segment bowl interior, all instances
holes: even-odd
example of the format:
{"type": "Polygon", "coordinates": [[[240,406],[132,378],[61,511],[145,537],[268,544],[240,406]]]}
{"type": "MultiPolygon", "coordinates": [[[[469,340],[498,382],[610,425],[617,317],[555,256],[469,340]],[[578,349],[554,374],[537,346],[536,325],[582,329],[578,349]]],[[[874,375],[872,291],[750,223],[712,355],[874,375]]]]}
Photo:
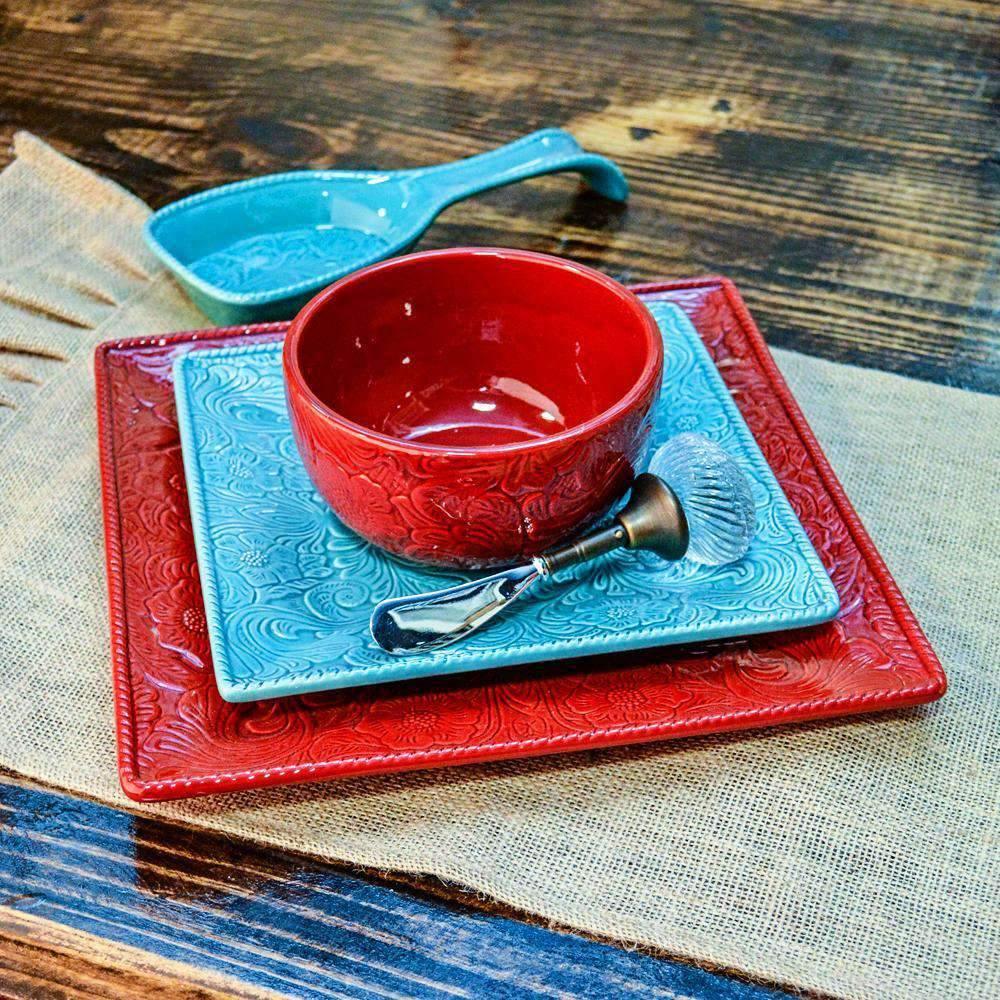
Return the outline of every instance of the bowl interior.
{"type": "Polygon", "coordinates": [[[477,447],[524,442],[562,432],[602,414],[624,398],[655,361],[656,341],[649,335],[652,321],[625,288],[554,258],[479,252],[405,257],[350,278],[312,311],[301,330],[297,344],[297,364],[309,389],[327,406],[352,422],[387,436],[432,445],[456,447],[477,447]]]}

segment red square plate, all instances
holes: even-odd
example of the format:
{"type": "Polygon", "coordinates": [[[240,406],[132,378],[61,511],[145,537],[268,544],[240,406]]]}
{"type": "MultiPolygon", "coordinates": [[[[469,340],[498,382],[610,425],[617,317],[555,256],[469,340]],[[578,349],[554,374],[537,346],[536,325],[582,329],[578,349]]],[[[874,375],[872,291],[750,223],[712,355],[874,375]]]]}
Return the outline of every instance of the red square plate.
{"type": "Polygon", "coordinates": [[[696,649],[680,647],[513,668],[244,704],[225,703],[215,687],[187,500],[170,373],[175,355],[194,348],[281,337],[285,323],[110,342],[99,346],[95,359],[121,783],[130,798],[156,800],[327,778],[542,754],[762,726],[906,706],[936,699],[945,691],[945,674],[835,477],[733,285],[721,278],[639,286],[643,298],[673,300],[689,313],[839,591],[842,611],[835,621],[812,628],[747,638],[696,649]]]}

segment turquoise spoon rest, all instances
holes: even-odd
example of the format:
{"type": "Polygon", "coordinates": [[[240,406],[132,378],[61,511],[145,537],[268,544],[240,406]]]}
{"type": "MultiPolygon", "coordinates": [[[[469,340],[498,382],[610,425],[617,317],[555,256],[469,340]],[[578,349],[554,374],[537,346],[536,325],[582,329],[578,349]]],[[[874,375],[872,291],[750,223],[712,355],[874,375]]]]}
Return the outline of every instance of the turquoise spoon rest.
{"type": "Polygon", "coordinates": [[[410,248],[445,207],[478,192],[547,173],[570,171],[580,172],[599,194],[623,202],[629,193],[623,173],[609,159],[585,152],[568,132],[548,128],[481,155],[437,166],[397,171],[301,171],[271,175],[221,186],[177,201],[155,213],[146,223],[145,236],[154,253],[172,270],[195,303],[216,323],[237,324],[292,316],[315,292],[346,274],[410,248]]]}

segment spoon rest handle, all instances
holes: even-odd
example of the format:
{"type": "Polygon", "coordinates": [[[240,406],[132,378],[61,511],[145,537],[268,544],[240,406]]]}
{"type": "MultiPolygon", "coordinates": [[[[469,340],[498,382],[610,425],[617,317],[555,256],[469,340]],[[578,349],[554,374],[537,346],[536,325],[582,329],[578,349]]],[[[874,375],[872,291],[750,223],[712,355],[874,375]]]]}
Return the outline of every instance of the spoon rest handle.
{"type": "Polygon", "coordinates": [[[428,186],[446,205],[479,192],[548,173],[574,171],[583,175],[592,188],[602,195],[616,201],[626,201],[628,194],[627,183],[620,169],[610,159],[585,152],[573,136],[561,129],[544,129],[485,153],[454,162],[412,171],[411,176],[428,186]]]}

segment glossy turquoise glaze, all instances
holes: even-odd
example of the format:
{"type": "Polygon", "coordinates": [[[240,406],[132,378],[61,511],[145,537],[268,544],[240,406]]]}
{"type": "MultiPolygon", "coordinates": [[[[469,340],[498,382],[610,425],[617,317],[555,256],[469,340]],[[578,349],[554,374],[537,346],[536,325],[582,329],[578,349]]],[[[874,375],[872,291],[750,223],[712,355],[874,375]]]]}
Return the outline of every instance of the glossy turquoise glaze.
{"type": "Polygon", "coordinates": [[[285,398],[279,343],[194,351],[179,357],[173,370],[188,494],[216,678],[223,699],[236,702],[680,643],[695,643],[812,625],[833,618],[840,598],[695,329],[679,307],[665,302],[648,302],[665,340],[664,379],[653,434],[654,447],[683,430],[706,434],[735,458],[752,483],[758,531],[744,560],[714,568],[685,559],[671,564],[650,553],[619,551],[567,572],[522,598],[517,609],[446,650],[399,657],[384,652],[373,642],[368,625],[373,605],[385,597],[425,592],[471,579],[466,573],[437,571],[391,558],[343,526],[312,486],[293,440],[285,398]]]}
{"type": "Polygon", "coordinates": [[[147,222],[144,235],[154,252],[173,271],[195,303],[213,320],[225,325],[291,317],[318,290],[346,274],[409,248],[445,207],[472,194],[547,173],[570,171],[581,173],[595,190],[612,200],[625,201],[629,190],[620,169],[607,158],[585,152],[568,132],[548,128],[481,155],[443,165],[399,171],[303,171],[272,175],[226,185],[180,200],[155,213],[147,222]]]}

